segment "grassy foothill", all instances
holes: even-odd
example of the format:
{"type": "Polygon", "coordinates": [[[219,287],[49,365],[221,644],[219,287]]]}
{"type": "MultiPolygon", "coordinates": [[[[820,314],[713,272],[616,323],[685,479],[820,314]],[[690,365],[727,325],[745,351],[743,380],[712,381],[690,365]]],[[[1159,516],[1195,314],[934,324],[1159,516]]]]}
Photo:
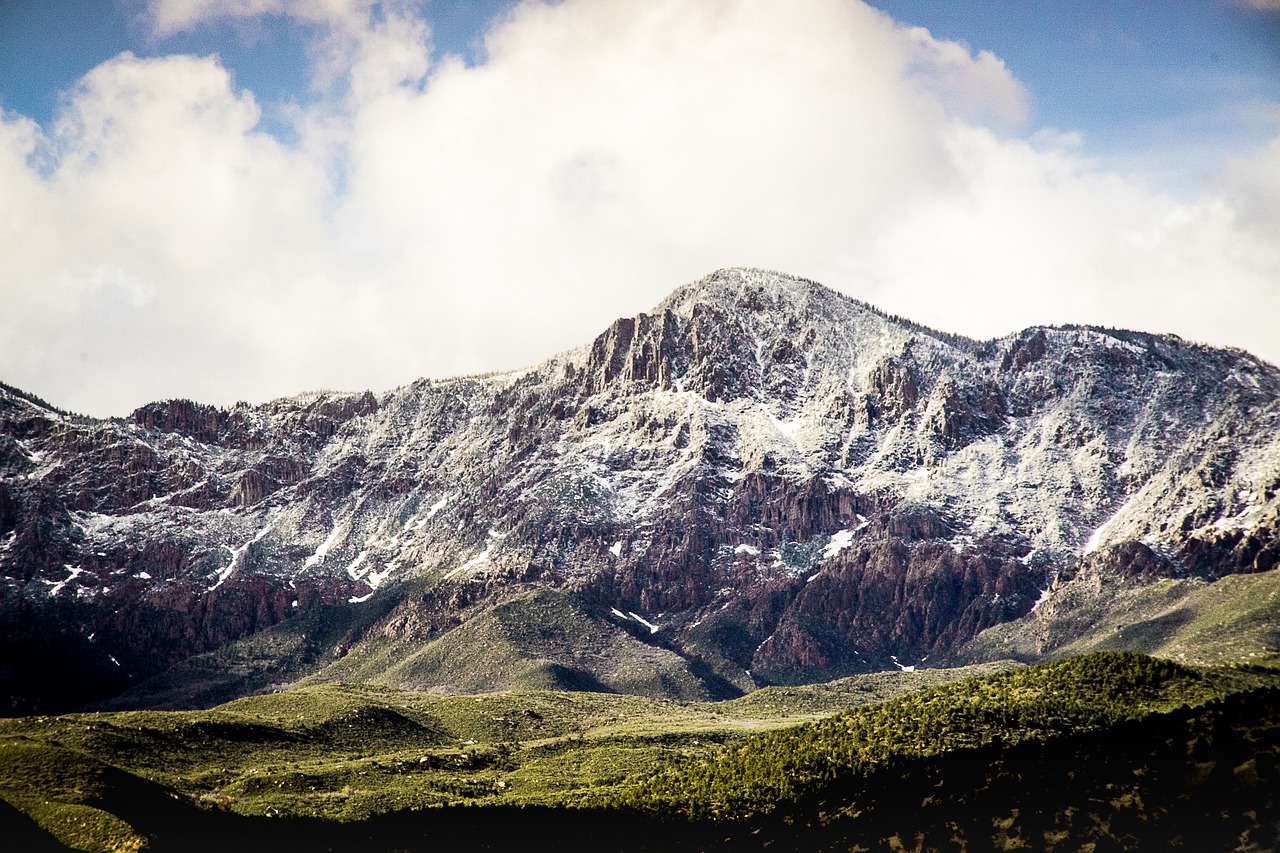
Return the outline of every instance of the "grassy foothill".
{"type": "Polygon", "coordinates": [[[594,849],[700,849],[699,844],[751,850],[769,840],[806,838],[806,849],[948,849],[945,838],[997,849],[1082,849],[1079,844],[1189,843],[1188,816],[1217,809],[1217,825],[1260,847],[1277,832],[1275,796],[1280,745],[1280,666],[1273,657],[1242,667],[1193,668],[1128,652],[1102,652],[1030,667],[1003,665],[854,677],[823,685],[766,688],[730,702],[685,702],[616,694],[536,691],[457,696],[322,683],[246,698],[205,711],[92,713],[0,720],[0,798],[10,806],[0,817],[14,831],[80,850],[199,849],[251,838],[249,850],[283,833],[294,840],[311,838],[319,849],[406,849],[442,827],[465,826],[481,850],[494,817],[594,838],[594,849]],[[586,830],[604,826],[633,828],[604,841],[586,830]]]}

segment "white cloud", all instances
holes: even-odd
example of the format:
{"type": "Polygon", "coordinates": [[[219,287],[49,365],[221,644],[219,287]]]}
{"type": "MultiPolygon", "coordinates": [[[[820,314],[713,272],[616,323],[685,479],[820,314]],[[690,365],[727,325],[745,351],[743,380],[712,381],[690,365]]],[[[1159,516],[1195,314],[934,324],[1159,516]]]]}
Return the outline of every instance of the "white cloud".
{"type": "MultiPolygon", "coordinates": [[[[232,375],[255,369],[254,358],[268,356],[275,345],[270,329],[300,278],[311,272],[329,242],[324,221],[313,214],[325,206],[327,187],[324,170],[304,153],[290,152],[269,136],[253,132],[259,111],[251,96],[232,91],[227,73],[213,60],[181,57],[144,61],[125,54],[93,70],[82,82],[52,134],[58,163],[47,179],[17,165],[26,182],[5,185],[7,202],[27,214],[6,236],[4,254],[23,265],[0,273],[8,307],[2,318],[6,375],[30,384],[48,374],[79,397],[75,404],[98,411],[118,410],[120,389],[177,395],[226,371],[217,396],[234,396],[232,375]]],[[[6,161],[13,170],[23,150],[11,145],[6,161]]]]}
{"type": "MultiPolygon", "coordinates": [[[[1259,231],[1243,227],[1241,197],[1221,193],[1190,204],[1147,192],[1117,176],[1093,173],[1075,155],[997,140],[984,130],[954,124],[949,133],[954,160],[966,173],[959,190],[939,193],[883,230],[873,242],[873,251],[862,259],[874,288],[873,302],[941,328],[957,328],[977,336],[996,336],[1036,320],[1101,324],[1179,333],[1188,337],[1244,346],[1274,361],[1280,352],[1266,317],[1280,316],[1280,219],[1262,218],[1259,231]]],[[[1260,162],[1249,173],[1263,174],[1260,162]]],[[[1252,190],[1259,184],[1241,181],[1252,190]]]]}
{"type": "Polygon", "coordinates": [[[0,377],[72,408],[111,415],[164,395],[230,402],[323,387],[387,387],[413,378],[524,365],[589,339],[612,318],[649,308],[673,287],[723,265],[757,265],[804,274],[938,327],[977,335],[1002,334],[1033,323],[1089,322],[1174,332],[1280,359],[1271,319],[1279,315],[1278,142],[1267,151],[1243,154],[1198,201],[1175,200],[1096,169],[1078,135],[1041,129],[1022,140],[1029,96],[998,58],[906,28],[856,1],[590,0],[524,4],[489,34],[483,65],[429,64],[429,29],[404,6],[255,0],[161,0],[152,5],[156,32],[174,32],[228,15],[287,14],[330,22],[312,71],[338,95],[298,117],[300,143],[288,147],[256,129],[259,107],[214,59],[119,57],[94,70],[68,98],[65,116],[46,135],[20,116],[0,121],[0,291],[0,377]]]}
{"type": "Polygon", "coordinates": [[[1280,242],[1280,136],[1276,136],[1267,147],[1232,158],[1225,171],[1222,190],[1231,200],[1232,208],[1237,211],[1240,227],[1253,232],[1274,247],[1280,242]]]}
{"type": "Polygon", "coordinates": [[[1003,62],[989,51],[981,51],[974,55],[963,45],[950,41],[934,39],[926,29],[917,26],[901,31],[901,37],[909,42],[911,61],[908,74],[917,78],[924,89],[944,101],[952,114],[959,118],[980,123],[993,123],[1006,129],[1016,129],[1026,121],[1029,108],[1029,96],[1020,84],[1011,76],[1003,62]]]}
{"type": "Polygon", "coordinates": [[[266,15],[285,16],[311,21],[360,21],[366,19],[374,0],[151,0],[147,5],[147,20],[154,34],[162,37],[196,28],[203,24],[220,19],[254,18],[266,15]]]}

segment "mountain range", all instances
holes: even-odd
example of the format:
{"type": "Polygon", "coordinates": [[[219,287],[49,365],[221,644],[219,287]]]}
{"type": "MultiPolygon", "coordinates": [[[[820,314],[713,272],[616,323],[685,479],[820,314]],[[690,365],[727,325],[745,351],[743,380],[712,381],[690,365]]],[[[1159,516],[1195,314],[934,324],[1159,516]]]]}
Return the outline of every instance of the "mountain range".
{"type": "Polygon", "coordinates": [[[678,289],[649,312],[617,320],[587,345],[515,372],[417,382],[383,393],[318,392],[230,409],[171,399],[107,421],[71,415],[20,389],[0,385],[0,709],[9,714],[56,713],[78,708],[200,708],[290,685],[341,682],[452,694],[547,687],[702,700],[886,669],[909,670],[1012,658],[1026,663],[1083,650],[1129,648],[1198,663],[1224,662],[1278,649],[1280,623],[1280,370],[1242,351],[1211,348],[1169,336],[1091,327],[1035,327],[987,342],[935,331],[791,275],[730,268],[678,289]]]}

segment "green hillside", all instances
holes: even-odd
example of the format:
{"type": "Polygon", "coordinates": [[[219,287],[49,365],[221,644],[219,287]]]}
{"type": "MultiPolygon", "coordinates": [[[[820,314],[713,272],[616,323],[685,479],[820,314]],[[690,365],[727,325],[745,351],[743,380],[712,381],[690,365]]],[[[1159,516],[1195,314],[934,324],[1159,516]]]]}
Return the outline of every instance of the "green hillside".
{"type": "Polygon", "coordinates": [[[1026,661],[1108,650],[1126,650],[1164,657],[1187,664],[1208,666],[1252,660],[1280,648],[1280,569],[1257,573],[1231,575],[1209,582],[1196,578],[1159,580],[1152,584],[1092,573],[1067,581],[1046,604],[1028,616],[986,629],[957,657],[964,662],[1013,658],[1026,661]]]}
{"type": "Polygon", "coordinates": [[[341,681],[413,690],[431,689],[452,693],[479,693],[503,690],[569,690],[630,693],[644,696],[695,699],[720,698],[740,692],[727,685],[709,685],[691,671],[688,662],[675,653],[637,640],[617,625],[591,615],[570,595],[549,588],[518,594],[484,610],[460,626],[425,644],[385,637],[367,640],[310,678],[310,682],[341,681]]]}
{"type": "Polygon", "coordinates": [[[534,691],[455,696],[322,684],[238,700],[207,711],[98,713],[0,720],[0,798],[14,808],[0,812],[4,826],[30,835],[37,824],[47,839],[85,850],[263,849],[278,844],[309,850],[414,850],[445,832],[463,832],[474,850],[502,846],[495,825],[562,837],[561,850],[757,849],[771,840],[773,849],[1089,849],[1081,845],[1189,844],[1191,815],[1264,851],[1279,827],[1274,791],[1280,791],[1280,672],[1270,667],[1195,669],[1130,653],[1100,653],[1028,668],[883,674],[806,687],[769,688],[730,702],[689,702],[604,693],[534,691]]]}

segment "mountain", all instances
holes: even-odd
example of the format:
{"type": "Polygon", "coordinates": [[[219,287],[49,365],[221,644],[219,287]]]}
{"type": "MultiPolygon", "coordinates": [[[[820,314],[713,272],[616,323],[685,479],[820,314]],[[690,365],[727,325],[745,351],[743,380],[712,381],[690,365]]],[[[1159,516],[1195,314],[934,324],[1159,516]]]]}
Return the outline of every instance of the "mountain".
{"type": "MultiPolygon", "coordinates": [[[[1280,370],[1241,351],[1214,349],[1172,337],[1087,327],[1035,328],[985,343],[927,329],[798,277],[733,268],[678,289],[649,313],[616,321],[589,345],[512,373],[419,382],[381,394],[320,392],[227,410],[175,399],[108,421],[73,416],[7,385],[0,397],[0,683],[10,713],[62,710],[108,699],[117,707],[201,707],[296,681],[354,680],[376,685],[473,693],[511,686],[581,688],[699,699],[862,672],[1010,656],[1032,660],[1084,641],[1101,619],[1152,626],[1133,645],[1173,644],[1226,576],[1265,573],[1249,590],[1250,640],[1231,654],[1274,647],[1280,637],[1269,596],[1280,547],[1280,370]]],[[[1125,646],[1113,636],[1090,647],[1125,646]]]]}

